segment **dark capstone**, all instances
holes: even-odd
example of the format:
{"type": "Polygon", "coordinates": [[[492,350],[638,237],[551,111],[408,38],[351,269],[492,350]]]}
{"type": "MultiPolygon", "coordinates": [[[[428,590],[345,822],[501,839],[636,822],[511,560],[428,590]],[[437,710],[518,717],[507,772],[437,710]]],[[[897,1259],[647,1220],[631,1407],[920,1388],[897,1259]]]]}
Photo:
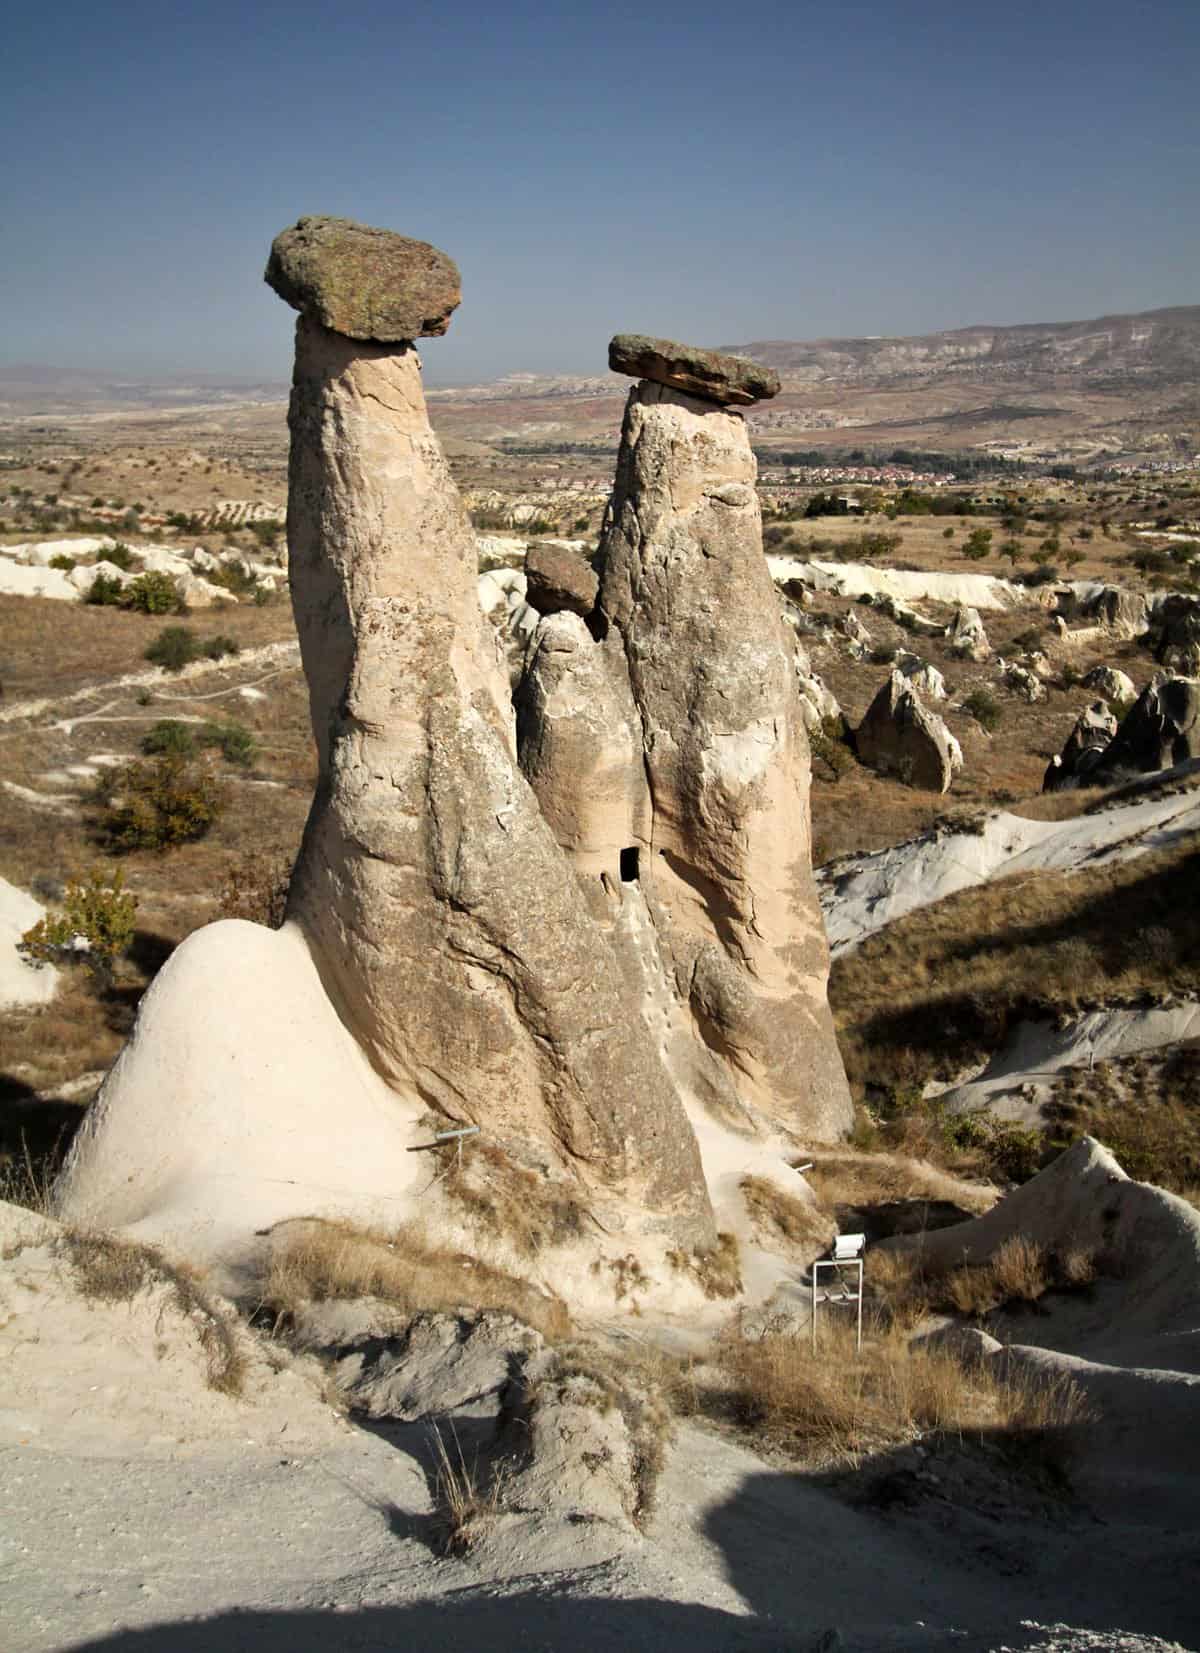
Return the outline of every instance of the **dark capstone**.
{"type": "Polygon", "coordinates": [[[583,556],[568,547],[542,544],[530,546],[526,559],[527,602],[541,614],[569,611],[585,617],[591,614],[595,604],[599,584],[597,575],[583,556]]]}
{"type": "Polygon", "coordinates": [[[430,244],[340,218],[306,216],[274,239],[264,278],[285,301],[329,329],[350,338],[387,343],[445,334],[451,314],[461,300],[461,279],[455,262],[430,244]]]}
{"type": "Polygon", "coordinates": [[[609,366],[613,371],[653,381],[721,405],[746,405],[776,396],[782,387],[778,373],[746,358],[694,347],[666,339],[630,334],[617,334],[609,344],[609,366]]]}

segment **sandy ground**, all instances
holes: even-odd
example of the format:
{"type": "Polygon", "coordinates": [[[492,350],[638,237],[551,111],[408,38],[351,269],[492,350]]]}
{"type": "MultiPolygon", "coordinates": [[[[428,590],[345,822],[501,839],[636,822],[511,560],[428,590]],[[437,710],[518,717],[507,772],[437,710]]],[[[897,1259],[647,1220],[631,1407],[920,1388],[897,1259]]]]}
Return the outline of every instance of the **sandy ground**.
{"type": "Polygon", "coordinates": [[[658,1513],[644,1541],[584,1528],[516,1535],[465,1560],[441,1560],[431,1551],[424,1429],[414,1425],[386,1437],[348,1429],[345,1443],[317,1454],[291,1455],[284,1433],[277,1447],[239,1447],[187,1457],[93,1457],[9,1442],[3,1450],[4,1603],[0,1613],[12,1646],[32,1653],[81,1647],[161,1653],[171,1650],[294,1649],[657,1648],[720,1649],[805,1647],[836,1626],[848,1648],[1139,1646],[1152,1631],[1194,1648],[1197,1623],[1195,1535],[1138,1527],[1133,1511],[1108,1524],[1076,1511],[1014,1524],[931,1498],[898,1516],[858,1510],[799,1475],[772,1470],[745,1450],[695,1428],[682,1428],[663,1480],[658,1513]],[[1087,1627],[1092,1638],[1055,1641],[1022,1622],[1087,1627]]]}

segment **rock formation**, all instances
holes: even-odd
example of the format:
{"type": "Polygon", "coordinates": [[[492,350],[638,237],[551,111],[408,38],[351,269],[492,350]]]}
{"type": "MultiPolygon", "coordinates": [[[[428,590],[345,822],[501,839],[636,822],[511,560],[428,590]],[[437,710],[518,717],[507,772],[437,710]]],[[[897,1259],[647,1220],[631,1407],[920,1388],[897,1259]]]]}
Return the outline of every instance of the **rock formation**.
{"type": "Polygon", "coordinates": [[[1150,772],[1200,757],[1200,679],[1173,677],[1156,681],[1146,688],[1126,715],[1094,771],[1095,778],[1113,779],[1123,773],[1150,772]]]}
{"type": "Polygon", "coordinates": [[[776,372],[746,358],[723,354],[664,339],[622,333],[613,337],[609,346],[609,365],[613,371],[651,381],[722,406],[749,404],[778,395],[782,384],[776,372]]]}
{"type": "Polygon", "coordinates": [[[583,556],[565,546],[554,544],[535,544],[530,547],[525,564],[527,587],[526,600],[540,615],[566,611],[583,616],[589,615],[594,607],[600,584],[595,572],[583,556]]]}
{"type": "Polygon", "coordinates": [[[855,741],[859,759],[867,766],[917,788],[945,793],[962,763],[961,747],[940,718],[924,709],[910,682],[898,671],[893,671],[873,700],[856,732],[855,741]]]}
{"type": "Polygon", "coordinates": [[[1087,673],[1083,680],[1085,686],[1095,690],[1107,701],[1114,701],[1120,704],[1130,703],[1136,698],[1137,690],[1134,681],[1125,673],[1116,668],[1099,665],[1087,673]]]}
{"type": "Polygon", "coordinates": [[[950,651],[960,657],[980,662],[989,658],[991,650],[980,615],[975,608],[960,606],[956,611],[952,621],[945,633],[950,651]]]}
{"type": "Polygon", "coordinates": [[[1153,616],[1154,650],[1156,659],[1171,673],[1184,677],[1192,677],[1200,672],[1200,602],[1195,597],[1176,593],[1165,597],[1157,607],[1153,616]]]}
{"type": "MultiPolygon", "coordinates": [[[[354,1153],[355,1173],[400,1207],[416,1180],[392,1143],[427,1142],[430,1128],[479,1125],[487,1142],[565,1189],[602,1235],[657,1236],[659,1245],[703,1252],[717,1236],[697,1138],[723,1132],[752,1160],[781,1128],[828,1140],[848,1128],[852,1110],[825,996],[828,954],[809,863],[808,754],[790,638],[763,557],[755,471],[744,422],[723,404],[768,391],[752,364],[672,346],[649,369],[677,376],[682,362],[704,380],[706,399],[645,380],[628,399],[618,474],[600,551],[603,567],[595,609],[578,569],[536,575],[543,591],[557,584],[570,600],[545,615],[531,639],[514,704],[491,623],[480,612],[474,535],[425,413],[414,337],[442,331],[457,298],[457,270],[430,247],[337,220],[305,220],[275,242],[266,278],[299,310],[290,425],[289,575],[319,757],[319,778],[280,934],[220,923],[190,938],[177,952],[151,993],[60,1190],[62,1209],[155,1224],[155,1200],[177,1195],[173,1220],[188,1226],[203,1196],[188,1159],[190,1123],[154,1145],[153,1169],[133,1192],[115,1184],[170,1069],[173,1122],[194,1120],[208,1165],[254,1131],[256,1098],[241,1097],[236,1057],[260,1031],[242,1024],[242,992],[256,1003],[270,954],[302,981],[311,1071],[327,1076],[347,1046],[355,1052],[354,1086],[309,1096],[278,1017],[255,1045],[270,1097],[298,1086],[297,1113],[307,1121],[301,1142],[277,1132],[275,1181],[303,1183],[271,1209],[313,1212],[311,1183],[287,1175],[290,1154],[324,1154],[337,1191],[340,1139],[374,1118],[370,1167],[354,1153]],[[215,993],[230,1006],[209,1049],[215,993]],[[220,1094],[237,1129],[221,1129],[220,1094]]],[[[245,1228],[262,1215],[245,1201],[237,1208],[245,1228]]]]}
{"type": "Polygon", "coordinates": [[[998,662],[1001,676],[1006,686],[1029,704],[1044,702],[1047,698],[1047,692],[1043,683],[1035,672],[1017,662],[1007,662],[1000,658],[998,662]]]}
{"type": "Polygon", "coordinates": [[[1099,699],[1081,712],[1061,754],[1053,757],[1043,779],[1043,791],[1064,790],[1082,785],[1101,760],[1117,731],[1118,723],[1105,701],[1099,699]]]}

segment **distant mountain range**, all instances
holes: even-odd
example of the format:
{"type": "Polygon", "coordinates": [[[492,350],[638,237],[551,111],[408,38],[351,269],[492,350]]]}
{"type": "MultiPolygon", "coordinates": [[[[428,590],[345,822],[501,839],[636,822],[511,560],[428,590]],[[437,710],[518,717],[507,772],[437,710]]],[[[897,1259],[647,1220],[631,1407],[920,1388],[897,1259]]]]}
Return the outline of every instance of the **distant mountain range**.
{"type": "Polygon", "coordinates": [[[870,337],[798,341],[772,340],[723,347],[772,367],[793,384],[874,387],[978,378],[993,384],[1016,383],[1028,388],[1110,390],[1164,387],[1200,381],[1200,306],[1182,306],[1073,322],[971,327],[914,337],[870,337]]]}

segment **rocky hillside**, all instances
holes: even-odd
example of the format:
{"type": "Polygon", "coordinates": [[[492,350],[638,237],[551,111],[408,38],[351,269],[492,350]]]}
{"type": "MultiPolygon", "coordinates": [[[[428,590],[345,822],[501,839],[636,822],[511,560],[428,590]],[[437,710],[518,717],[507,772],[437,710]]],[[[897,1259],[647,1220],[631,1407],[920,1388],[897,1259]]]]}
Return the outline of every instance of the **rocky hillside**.
{"type": "Polygon", "coordinates": [[[973,327],[913,337],[874,337],[796,341],[759,341],[727,347],[776,369],[788,380],[804,384],[830,383],[881,386],[946,379],[983,379],[1050,388],[1118,388],[1134,383],[1147,388],[1194,383],[1200,363],[1200,305],[1179,307],[1072,322],[973,327]]]}

